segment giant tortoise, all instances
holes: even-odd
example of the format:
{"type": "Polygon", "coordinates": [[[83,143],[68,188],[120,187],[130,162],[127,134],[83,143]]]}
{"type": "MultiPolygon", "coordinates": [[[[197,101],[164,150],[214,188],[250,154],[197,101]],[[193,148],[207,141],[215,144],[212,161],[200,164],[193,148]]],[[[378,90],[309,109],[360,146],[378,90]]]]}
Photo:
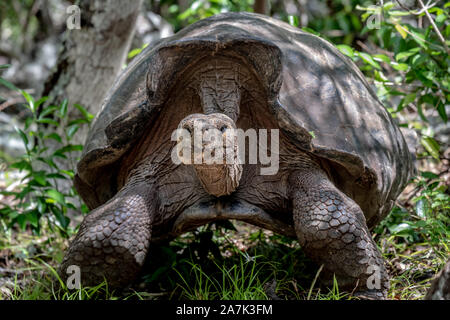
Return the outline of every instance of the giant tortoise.
{"type": "MultiPolygon", "coordinates": [[[[138,275],[152,246],[208,223],[222,219],[237,219],[288,236],[297,237],[304,252],[316,262],[324,265],[324,277],[335,275],[340,286],[370,297],[381,298],[386,296],[389,280],[383,261],[369,230],[388,214],[413,172],[412,158],[401,132],[355,64],[327,41],[270,17],[249,13],[223,13],[197,22],[145,49],[129,65],[112,87],[91,127],[74,181],[76,189],[92,211],[84,219],[62,262],[60,272],[65,277],[69,265],[80,266],[82,284],[92,284],[107,279],[112,286],[125,287],[138,275]],[[185,138],[172,138],[177,129],[183,129],[194,137],[195,129],[202,134],[221,131],[224,150],[237,141],[230,132],[244,131],[244,159],[235,156],[229,162],[201,163],[206,148],[200,150],[200,162],[174,161],[173,152],[185,138]],[[277,170],[263,172],[269,165],[257,148],[265,138],[272,159],[278,159],[277,170]],[[267,131],[259,136],[257,146],[248,132],[252,129],[258,132],[267,131]],[[261,156],[249,161],[256,151],[261,156]]],[[[182,148],[178,160],[187,159],[182,148]]],[[[211,140],[202,142],[206,147],[211,140]]]]}

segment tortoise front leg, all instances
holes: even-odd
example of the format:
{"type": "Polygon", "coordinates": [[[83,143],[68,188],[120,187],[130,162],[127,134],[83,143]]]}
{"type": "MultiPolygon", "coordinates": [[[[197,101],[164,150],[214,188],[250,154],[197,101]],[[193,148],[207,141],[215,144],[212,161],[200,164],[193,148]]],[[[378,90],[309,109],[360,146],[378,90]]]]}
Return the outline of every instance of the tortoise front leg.
{"type": "Polygon", "coordinates": [[[323,171],[314,166],[305,170],[296,171],[290,178],[295,230],[300,243],[306,254],[319,264],[324,264],[325,275],[330,276],[334,273],[340,289],[352,290],[356,288],[357,295],[368,298],[385,299],[389,285],[389,281],[382,257],[368,230],[362,210],[357,204],[334,186],[323,171]]]}
{"type": "Polygon", "coordinates": [[[106,279],[109,286],[120,287],[129,284],[139,273],[146,257],[151,237],[151,229],[157,206],[157,197],[154,183],[146,180],[142,171],[138,171],[136,175],[128,180],[127,184],[108,202],[92,211],[84,220],[81,225],[78,233],[72,242],[62,262],[59,272],[64,281],[67,277],[67,268],[71,265],[79,266],[81,273],[81,284],[86,285],[96,285],[106,279]]]}

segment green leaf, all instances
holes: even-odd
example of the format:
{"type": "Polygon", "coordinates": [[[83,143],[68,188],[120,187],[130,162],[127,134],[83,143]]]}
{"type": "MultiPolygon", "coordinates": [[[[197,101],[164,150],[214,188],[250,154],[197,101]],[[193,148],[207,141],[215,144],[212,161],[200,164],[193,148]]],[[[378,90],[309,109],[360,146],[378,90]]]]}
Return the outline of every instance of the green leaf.
{"type": "Polygon", "coordinates": [[[351,57],[353,57],[354,53],[354,51],[350,46],[341,44],[342,45],[337,45],[337,48],[345,55],[351,57]]]}
{"type": "Polygon", "coordinates": [[[46,158],[38,157],[37,160],[46,164],[50,167],[55,169],[59,169],[58,168],[51,158],[46,158]]]}
{"type": "Polygon", "coordinates": [[[288,18],[288,20],[289,24],[295,27],[298,27],[299,23],[299,21],[298,16],[289,15],[288,18]]]}
{"type": "Polygon", "coordinates": [[[37,171],[39,172],[34,172],[33,175],[34,180],[40,184],[40,185],[45,186],[47,184],[45,172],[43,171],[37,171]]]}
{"type": "Polygon", "coordinates": [[[142,48],[136,48],[132,50],[128,53],[128,54],[127,58],[130,59],[131,59],[137,55],[142,52],[142,48]]]}
{"type": "Polygon", "coordinates": [[[391,64],[393,68],[399,71],[404,71],[408,70],[409,66],[407,64],[403,63],[393,63],[391,64]]]}
{"type": "Polygon", "coordinates": [[[410,14],[409,12],[403,11],[393,10],[389,12],[389,15],[392,16],[409,16],[410,14]]]}
{"type": "Polygon", "coordinates": [[[56,106],[47,106],[49,107],[45,107],[40,113],[38,119],[42,119],[46,116],[53,113],[57,108],[56,106]]]}
{"type": "Polygon", "coordinates": [[[26,148],[28,148],[29,141],[27,136],[24,131],[23,132],[20,128],[16,128],[16,130],[20,136],[26,148]]]}
{"type": "Polygon", "coordinates": [[[428,55],[424,54],[416,54],[411,58],[411,62],[414,68],[416,68],[418,67],[429,59],[428,55]]]}
{"type": "Polygon", "coordinates": [[[437,110],[440,116],[445,123],[449,122],[448,121],[448,117],[446,113],[445,105],[441,102],[443,101],[439,101],[437,108],[437,110]]]}
{"type": "Polygon", "coordinates": [[[60,143],[62,143],[62,139],[61,138],[57,133],[53,132],[54,133],[51,133],[45,136],[44,137],[45,141],[47,139],[52,139],[60,143]]]}
{"type": "Polygon", "coordinates": [[[404,40],[407,36],[407,34],[408,28],[406,26],[398,25],[400,24],[395,24],[395,28],[399,33],[404,40]]]}
{"type": "Polygon", "coordinates": [[[58,125],[60,124],[56,121],[50,118],[41,118],[43,119],[38,119],[37,121],[38,123],[47,124],[51,124],[55,126],[56,127],[60,126],[58,125]]]}
{"type": "Polygon", "coordinates": [[[70,221],[70,219],[68,219],[60,209],[55,206],[51,206],[51,210],[57,220],[62,228],[65,230],[68,226],[70,221]]]}
{"type": "Polygon", "coordinates": [[[66,180],[68,179],[64,176],[58,173],[51,173],[46,175],[48,179],[49,178],[54,179],[59,179],[66,180]]]}
{"type": "Polygon", "coordinates": [[[433,82],[429,79],[427,78],[427,74],[421,70],[416,70],[416,75],[419,80],[426,86],[430,88],[434,87],[433,86],[433,82]]]}
{"type": "Polygon", "coordinates": [[[70,126],[76,124],[88,124],[89,122],[88,120],[84,119],[74,119],[76,120],[69,121],[67,124],[67,126],[70,126]]]}
{"type": "Polygon", "coordinates": [[[362,52],[358,52],[357,55],[365,62],[375,68],[380,70],[381,68],[379,64],[374,60],[373,60],[372,56],[366,53],[362,52]]]}
{"type": "Polygon", "coordinates": [[[32,210],[27,213],[25,218],[33,227],[37,228],[39,225],[39,214],[38,210],[32,210]]]}
{"type": "MultiPolygon", "coordinates": [[[[58,157],[64,159],[68,159],[67,156],[66,157],[63,153],[56,151],[53,153],[53,157],[58,157]]],[[[57,168],[56,165],[55,168],[57,168]]]]}
{"type": "Polygon", "coordinates": [[[90,121],[95,117],[87,111],[84,107],[78,104],[74,104],[75,107],[81,112],[83,116],[86,120],[90,121]]]}
{"type": "Polygon", "coordinates": [[[68,107],[68,100],[66,99],[64,99],[61,104],[60,109],[59,109],[61,117],[64,118],[66,116],[68,107]]]}
{"type": "Polygon", "coordinates": [[[35,105],[33,97],[30,94],[23,90],[19,90],[24,97],[28,103],[28,107],[33,114],[34,114],[36,110],[35,109],[35,105]]]}
{"type": "Polygon", "coordinates": [[[415,94],[417,93],[411,93],[407,95],[404,98],[404,103],[407,104],[411,103],[415,101],[417,95],[415,94]]]}
{"type": "Polygon", "coordinates": [[[402,110],[404,107],[410,103],[414,102],[416,98],[416,93],[412,93],[407,95],[401,100],[401,101],[398,106],[397,110],[396,110],[397,112],[402,110]]]}
{"type": "Polygon", "coordinates": [[[301,30],[315,35],[317,36],[321,36],[319,32],[318,32],[313,29],[306,27],[302,27],[301,30]]]}
{"type": "Polygon", "coordinates": [[[65,202],[67,203],[65,204],[67,208],[74,209],[72,210],[77,210],[77,207],[73,204],[69,202],[65,202]]]}
{"type": "Polygon", "coordinates": [[[75,125],[70,126],[68,127],[66,133],[67,131],[67,137],[68,135],[69,139],[73,139],[72,138],[79,128],[79,126],[75,124],[75,125]]]}
{"type": "Polygon", "coordinates": [[[417,43],[422,47],[425,49],[427,49],[425,37],[424,35],[419,33],[412,30],[411,31],[412,37],[416,43],[417,43]]]}
{"type": "Polygon", "coordinates": [[[389,57],[383,54],[377,54],[373,55],[374,60],[386,62],[384,63],[390,63],[391,61],[389,57]]]}
{"type": "Polygon", "coordinates": [[[23,213],[21,214],[19,214],[16,218],[16,222],[18,223],[21,230],[25,230],[27,222],[27,215],[23,213]]]}
{"type": "Polygon", "coordinates": [[[11,165],[10,168],[14,168],[20,170],[20,171],[25,170],[30,172],[31,170],[32,172],[32,167],[29,162],[25,160],[21,160],[21,161],[16,162],[11,165]]]}
{"type": "Polygon", "coordinates": [[[407,51],[399,52],[401,53],[396,54],[395,59],[398,61],[406,59],[411,56],[417,53],[421,49],[418,47],[411,49],[407,51]]]}
{"type": "Polygon", "coordinates": [[[48,189],[46,193],[49,198],[63,205],[65,204],[65,200],[64,195],[55,189],[48,189]]]}
{"type": "Polygon", "coordinates": [[[389,231],[393,234],[398,234],[407,232],[412,231],[413,231],[413,227],[410,224],[406,223],[402,223],[394,226],[388,227],[389,231]]]}
{"type": "Polygon", "coordinates": [[[424,137],[421,139],[421,143],[428,152],[432,157],[439,160],[440,151],[440,147],[436,140],[431,137],[424,137]]]}
{"type": "Polygon", "coordinates": [[[384,28],[381,30],[382,36],[382,42],[384,47],[389,47],[391,42],[392,29],[390,28],[384,28]]]}
{"type": "Polygon", "coordinates": [[[432,172],[427,171],[423,171],[422,173],[421,171],[421,176],[428,179],[438,179],[436,178],[440,177],[432,172]]]}
{"type": "Polygon", "coordinates": [[[384,11],[388,11],[396,5],[392,2],[390,1],[388,2],[383,5],[383,9],[384,11]]]}
{"type": "Polygon", "coordinates": [[[38,203],[37,202],[37,207],[38,211],[42,214],[46,213],[47,208],[47,204],[46,204],[44,199],[41,197],[39,197],[37,201],[38,203]]]}
{"type": "Polygon", "coordinates": [[[11,90],[17,91],[21,90],[19,89],[14,85],[10,82],[0,77],[0,84],[6,87],[11,90]]]}
{"type": "Polygon", "coordinates": [[[428,122],[428,120],[423,112],[422,107],[422,105],[420,104],[417,105],[417,110],[420,117],[424,122],[428,122]]]}
{"type": "Polygon", "coordinates": [[[72,171],[64,170],[60,170],[60,172],[65,174],[68,175],[72,180],[74,177],[74,173],[72,171]]]}
{"type": "Polygon", "coordinates": [[[24,126],[25,130],[28,130],[30,126],[34,121],[34,118],[32,117],[27,117],[25,121],[25,125],[24,126]]]}
{"type": "Polygon", "coordinates": [[[49,97],[46,96],[42,97],[35,102],[36,109],[40,107],[39,106],[47,100],[49,99],[47,98],[49,97]]]}
{"type": "Polygon", "coordinates": [[[78,151],[82,151],[83,147],[82,145],[72,145],[70,144],[56,150],[54,153],[55,155],[58,154],[64,154],[69,152],[78,151]]]}
{"type": "Polygon", "coordinates": [[[428,205],[426,199],[423,198],[416,202],[415,210],[418,216],[422,218],[425,218],[427,214],[428,210],[428,205]]]}
{"type": "Polygon", "coordinates": [[[439,24],[444,22],[447,18],[445,14],[439,14],[436,18],[436,22],[439,24]]]}

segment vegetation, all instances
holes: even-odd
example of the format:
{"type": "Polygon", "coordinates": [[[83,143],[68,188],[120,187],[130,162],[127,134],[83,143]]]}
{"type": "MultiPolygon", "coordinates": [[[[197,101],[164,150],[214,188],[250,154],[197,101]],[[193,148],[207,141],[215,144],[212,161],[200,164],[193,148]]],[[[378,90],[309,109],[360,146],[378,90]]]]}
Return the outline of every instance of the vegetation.
{"type": "MultiPolygon", "coordinates": [[[[239,222],[217,223],[202,227],[152,251],[143,275],[132,287],[121,292],[111,292],[106,282],[94,287],[71,291],[60,280],[56,271],[71,236],[75,234],[82,217],[88,211],[73,188],[67,187],[74,175],[74,168],[83,146],[70,143],[81,127],[88,126],[93,117],[81,106],[65,100],[58,106],[45,106],[45,96],[39,99],[0,77],[0,86],[10,91],[19,92],[27,102],[20,105],[25,114],[17,131],[26,152],[17,159],[0,151],[0,299],[287,299],[313,299],[326,300],[353,299],[351,293],[341,292],[336,280],[331,288],[320,287],[317,280],[322,269],[307,259],[296,241],[239,222]],[[74,120],[67,117],[69,107],[79,109],[79,118],[74,120]]],[[[274,1],[271,14],[307,32],[317,34],[333,43],[360,67],[386,108],[401,126],[415,131],[419,137],[417,152],[418,173],[399,198],[390,214],[373,231],[373,236],[387,262],[391,280],[390,299],[422,299],[429,287],[431,279],[443,266],[450,255],[450,198],[448,186],[450,159],[449,137],[436,129],[447,124],[450,104],[449,51],[450,41],[449,2],[438,1],[433,7],[426,7],[421,0],[409,8],[402,2],[386,2],[381,6],[372,6],[370,1],[336,1],[327,1],[328,15],[317,15],[305,22],[299,16],[289,15],[280,3],[274,1]]],[[[160,2],[160,12],[177,30],[200,19],[225,11],[252,11],[253,1],[193,1],[184,11],[178,1],[169,0],[160,2]]],[[[17,37],[20,15],[8,15],[8,19],[2,20],[1,28],[10,28],[17,37]]],[[[39,21],[33,19],[33,29],[40,30],[39,21]]],[[[130,57],[138,54],[141,49],[131,48],[130,57]]],[[[7,0],[8,10],[18,11],[7,0]]],[[[25,10],[31,10],[29,1],[24,1],[25,10]]],[[[8,65],[1,65],[0,71],[7,69],[8,65]]]]}

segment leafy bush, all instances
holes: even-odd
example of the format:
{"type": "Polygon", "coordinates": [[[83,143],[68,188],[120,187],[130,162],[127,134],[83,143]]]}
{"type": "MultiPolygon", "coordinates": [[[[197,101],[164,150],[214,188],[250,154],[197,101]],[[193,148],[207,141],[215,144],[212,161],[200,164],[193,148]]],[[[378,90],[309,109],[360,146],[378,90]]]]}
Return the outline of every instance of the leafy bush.
{"type": "Polygon", "coordinates": [[[167,12],[164,12],[164,17],[174,28],[175,32],[178,31],[187,25],[222,12],[252,11],[252,6],[255,1],[249,0],[240,1],[236,0],[190,0],[188,8],[183,11],[183,7],[180,3],[180,1],[172,0],[162,0],[158,6],[167,6],[168,8],[167,12]]]}
{"type": "Polygon", "coordinates": [[[450,237],[450,217],[448,214],[450,211],[450,196],[445,193],[446,187],[440,180],[438,176],[430,172],[422,172],[420,176],[415,178],[417,195],[411,199],[414,206],[414,215],[403,208],[396,206],[390,214],[380,225],[376,227],[375,232],[381,235],[387,233],[400,238],[409,243],[427,242],[432,245],[439,245],[447,241],[450,237]]]}
{"type": "MultiPolygon", "coordinates": [[[[81,105],[74,105],[80,112],[80,118],[69,121],[67,117],[68,101],[64,100],[59,106],[52,105],[43,107],[46,97],[36,100],[25,91],[19,90],[27,101],[25,105],[30,115],[25,120],[23,129],[17,128],[17,133],[21,139],[26,153],[6,168],[5,177],[16,174],[21,172],[20,184],[10,191],[1,190],[0,194],[9,199],[8,203],[4,202],[0,210],[0,218],[8,223],[9,228],[17,223],[22,230],[29,226],[34,232],[39,232],[42,218],[46,218],[51,226],[56,227],[63,235],[67,237],[70,219],[66,216],[69,209],[86,212],[88,208],[84,205],[76,205],[70,199],[76,199],[77,195],[73,188],[66,192],[61,185],[61,180],[71,180],[74,176],[74,171],[76,160],[72,153],[82,151],[82,145],[77,145],[70,143],[80,126],[89,124],[92,117],[81,105]],[[64,159],[70,164],[68,169],[63,169],[57,162],[57,158],[64,159]]],[[[3,78],[2,83],[13,89],[3,78]]]]}

